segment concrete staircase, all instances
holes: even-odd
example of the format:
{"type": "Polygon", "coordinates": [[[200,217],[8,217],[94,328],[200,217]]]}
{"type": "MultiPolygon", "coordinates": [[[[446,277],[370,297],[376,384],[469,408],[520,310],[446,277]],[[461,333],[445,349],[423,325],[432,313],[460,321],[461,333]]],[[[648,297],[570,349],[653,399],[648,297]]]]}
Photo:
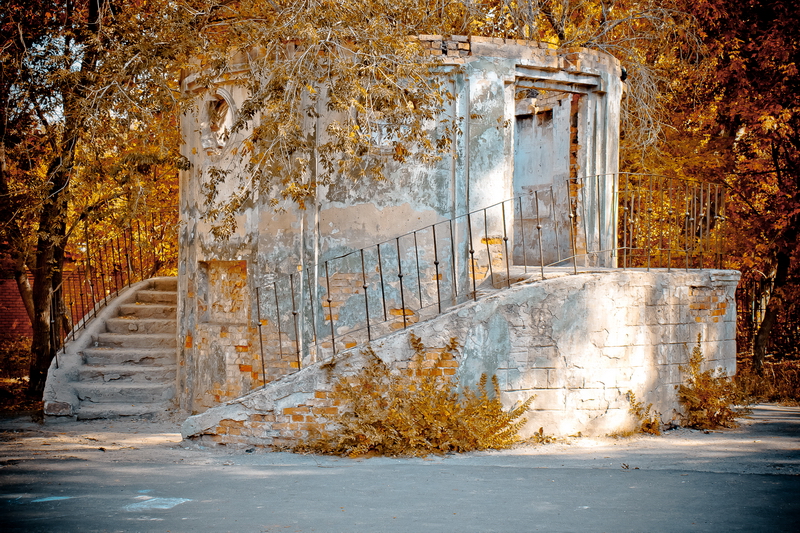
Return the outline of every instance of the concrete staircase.
{"type": "Polygon", "coordinates": [[[78,381],[72,384],[80,402],[75,412],[78,419],[114,418],[123,416],[150,417],[166,412],[171,406],[175,393],[177,347],[176,333],[177,278],[159,278],[151,281],[150,288],[137,290],[135,303],[120,304],[118,317],[105,319],[105,332],[98,334],[93,345],[82,350],[83,362],[78,371],[78,381]]]}

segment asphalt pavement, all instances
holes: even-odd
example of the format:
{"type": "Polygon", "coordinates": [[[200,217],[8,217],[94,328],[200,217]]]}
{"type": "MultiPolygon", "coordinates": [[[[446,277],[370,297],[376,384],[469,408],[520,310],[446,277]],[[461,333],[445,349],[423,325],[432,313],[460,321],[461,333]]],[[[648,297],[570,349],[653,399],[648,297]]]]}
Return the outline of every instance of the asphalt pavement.
{"type": "Polygon", "coordinates": [[[676,429],[660,437],[639,436],[628,439],[576,439],[548,445],[524,446],[512,450],[415,458],[342,458],[267,452],[257,449],[206,448],[180,441],[178,422],[92,422],[38,425],[23,419],[0,420],[0,531],[88,532],[92,531],[229,532],[643,532],[800,531],[800,408],[761,404],[736,429],[710,432],[676,429]]]}

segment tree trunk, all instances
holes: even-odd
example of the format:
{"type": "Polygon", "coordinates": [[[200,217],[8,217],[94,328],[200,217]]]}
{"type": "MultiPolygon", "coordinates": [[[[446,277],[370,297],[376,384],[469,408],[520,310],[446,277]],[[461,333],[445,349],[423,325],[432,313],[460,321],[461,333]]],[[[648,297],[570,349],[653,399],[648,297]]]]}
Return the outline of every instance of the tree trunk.
{"type": "Polygon", "coordinates": [[[767,343],[769,339],[771,331],[783,306],[783,290],[787,282],[791,258],[786,252],[779,252],[777,256],[777,266],[772,290],[767,305],[763,320],[759,326],[757,333],[753,341],[753,369],[758,376],[763,375],[764,365],[767,343]]]}
{"type": "MultiPolygon", "coordinates": [[[[49,165],[48,176],[50,181],[49,194],[43,205],[39,220],[35,270],[33,274],[33,336],[31,349],[30,380],[28,390],[28,396],[41,398],[45,385],[49,367],[61,342],[59,328],[55,327],[57,317],[53,314],[54,283],[61,284],[60,274],[67,240],[66,234],[70,177],[74,163],[75,151],[81,129],[85,122],[84,82],[89,81],[84,76],[94,71],[97,59],[97,49],[89,45],[80,61],[80,82],[68,81],[60,90],[63,118],[63,133],[58,155],[49,165]]],[[[83,23],[78,13],[68,9],[66,25],[76,31],[76,39],[65,39],[63,52],[67,58],[81,45],[86,45],[99,30],[103,11],[102,7],[109,4],[108,0],[88,0],[88,17],[85,22],[88,33],[82,30],[83,23]]]]}
{"type": "Polygon", "coordinates": [[[66,142],[64,156],[53,163],[51,197],[43,206],[39,224],[39,237],[36,253],[36,265],[33,274],[33,294],[34,314],[32,322],[33,334],[31,349],[30,380],[27,392],[29,396],[40,398],[44,390],[48,369],[55,355],[57,345],[54,341],[57,329],[53,327],[56,317],[52,315],[54,273],[61,268],[57,258],[62,257],[66,239],[66,225],[64,220],[67,210],[65,192],[71,166],[74,142],[66,142]],[[70,164],[63,164],[66,159],[70,164]]]}
{"type": "Polygon", "coordinates": [[[21,253],[19,258],[15,260],[14,276],[18,290],[24,305],[29,319],[32,324],[34,316],[33,294],[32,287],[27,272],[27,267],[21,259],[21,253]]]}

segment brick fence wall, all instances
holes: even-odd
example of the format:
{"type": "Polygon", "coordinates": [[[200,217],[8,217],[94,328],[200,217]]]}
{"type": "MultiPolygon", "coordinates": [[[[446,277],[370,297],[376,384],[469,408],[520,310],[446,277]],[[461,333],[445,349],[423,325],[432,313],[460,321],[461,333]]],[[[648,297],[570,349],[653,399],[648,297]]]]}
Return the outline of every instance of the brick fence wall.
{"type": "Polygon", "coordinates": [[[32,331],[31,325],[26,311],[15,281],[12,279],[0,279],[0,338],[6,338],[19,335],[24,336],[32,336],[32,331]]]}

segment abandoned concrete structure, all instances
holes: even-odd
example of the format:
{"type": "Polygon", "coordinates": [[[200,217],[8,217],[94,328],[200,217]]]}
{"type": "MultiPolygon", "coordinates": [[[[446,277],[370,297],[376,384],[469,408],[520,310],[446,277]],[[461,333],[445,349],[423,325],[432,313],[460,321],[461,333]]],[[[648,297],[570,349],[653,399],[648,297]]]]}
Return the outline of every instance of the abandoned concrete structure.
{"type": "Polygon", "coordinates": [[[376,351],[402,369],[411,355],[406,336],[412,330],[431,346],[441,346],[453,335],[464,342],[462,358],[436,370],[473,384],[482,371],[497,374],[508,403],[537,393],[530,425],[554,433],[614,431],[629,421],[626,390],[654,403],[668,417],[674,415],[678,369],[700,332],[712,361],[732,371],[735,350],[733,293],[737,276],[726,273],[590,273],[507,289],[470,305],[479,290],[524,278],[520,265],[616,267],[618,160],[620,102],[624,89],[618,60],[586,49],[558,51],[537,43],[485,38],[421,36],[422,44],[451,68],[449,78],[457,100],[444,112],[461,123],[453,154],[433,167],[407,165],[390,167],[387,182],[321,186],[313,209],[276,212],[258,198],[240,211],[237,230],[229,242],[219,243],[201,221],[199,188],[206,168],[236,159],[209,121],[209,116],[228,121],[245,95],[234,83],[225,84],[185,122],[186,154],[194,166],[182,176],[182,229],[179,287],[180,368],[177,392],[183,409],[203,414],[188,421],[187,435],[213,434],[218,441],[264,443],[287,441],[323,421],[331,375],[319,370],[319,362],[335,360],[343,373],[358,367],[358,345],[377,338],[376,351]],[[219,407],[257,388],[247,399],[219,407]]]}
{"type": "MultiPolygon", "coordinates": [[[[231,444],[288,445],[320,426],[339,408],[327,396],[337,376],[356,371],[363,362],[361,347],[369,341],[380,357],[400,371],[412,366],[408,335],[419,335],[433,354],[420,370],[474,384],[482,373],[497,375],[507,405],[536,394],[523,436],[543,427],[547,434],[603,434],[632,426],[626,393],[630,390],[669,420],[677,415],[676,385],[681,382],[680,370],[699,334],[709,364],[735,371],[735,290],[739,273],[719,270],[628,269],[620,227],[640,223],[619,210],[622,187],[618,173],[620,103],[624,89],[618,60],[587,49],[556,50],[539,43],[475,37],[419,36],[432,55],[438,53],[456,99],[443,113],[461,127],[452,154],[433,166],[389,164],[387,181],[319,187],[313,208],[277,211],[257,194],[237,212],[237,227],[229,241],[218,241],[202,218],[201,184],[212,166],[237,165],[236,135],[224,135],[246,93],[233,81],[223,82],[183,123],[185,155],[193,165],[181,175],[176,401],[191,415],[184,426],[184,436],[231,444]],[[463,348],[455,358],[441,361],[434,353],[452,337],[460,338],[463,348]]],[[[684,220],[706,219],[693,234],[709,237],[719,198],[702,189],[684,220]]],[[[184,80],[184,90],[194,91],[192,76],[184,80]]],[[[223,184],[217,194],[230,194],[223,184]]]]}

